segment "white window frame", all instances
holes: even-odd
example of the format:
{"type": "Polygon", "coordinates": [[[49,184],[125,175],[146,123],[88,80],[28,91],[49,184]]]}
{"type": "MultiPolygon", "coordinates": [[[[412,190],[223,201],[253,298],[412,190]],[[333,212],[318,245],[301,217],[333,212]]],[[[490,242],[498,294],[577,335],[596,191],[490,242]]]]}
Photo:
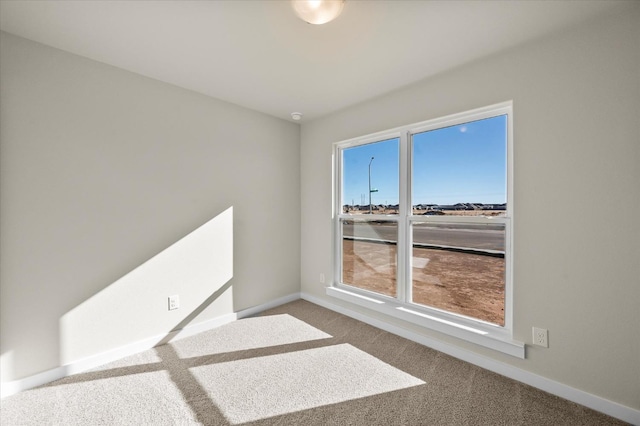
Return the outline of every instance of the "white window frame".
{"type": "Polygon", "coordinates": [[[335,143],[334,148],[334,206],[333,210],[334,234],[334,273],[332,286],[327,287],[327,294],[345,301],[449,335],[520,358],[525,358],[524,343],[513,340],[513,110],[512,101],[502,103],[429,120],[335,143]],[[506,215],[499,217],[442,216],[412,216],[411,183],[412,175],[412,136],[424,132],[503,115],[507,116],[507,150],[506,154],[507,170],[507,204],[506,215]],[[505,288],[504,327],[477,319],[427,306],[411,303],[411,271],[412,226],[414,222],[483,223],[501,223],[505,225],[505,288]],[[395,138],[399,138],[399,215],[351,215],[343,213],[342,186],[342,151],[349,148],[395,138]],[[397,297],[390,297],[349,285],[341,282],[342,254],[342,221],[349,219],[369,221],[382,220],[396,223],[398,231],[397,256],[397,297]]]}

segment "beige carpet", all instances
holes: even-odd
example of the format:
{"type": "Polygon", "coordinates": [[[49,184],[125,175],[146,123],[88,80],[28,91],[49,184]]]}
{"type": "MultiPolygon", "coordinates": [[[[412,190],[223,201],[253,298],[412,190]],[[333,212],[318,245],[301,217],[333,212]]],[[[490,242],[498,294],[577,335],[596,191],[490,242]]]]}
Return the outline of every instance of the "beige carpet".
{"type": "Polygon", "coordinates": [[[297,425],[302,424],[367,425],[615,425],[623,423],[591,410],[471,365],[425,347],[304,301],[297,301],[266,312],[259,317],[244,319],[195,336],[155,348],[104,366],[2,400],[0,421],[1,425],[240,425],[297,425]]]}

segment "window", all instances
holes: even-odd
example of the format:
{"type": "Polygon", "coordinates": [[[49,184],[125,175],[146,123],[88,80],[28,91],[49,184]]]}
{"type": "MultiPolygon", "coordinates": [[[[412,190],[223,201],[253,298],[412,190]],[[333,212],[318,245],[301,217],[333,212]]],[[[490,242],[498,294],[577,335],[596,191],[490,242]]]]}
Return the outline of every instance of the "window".
{"type": "Polygon", "coordinates": [[[399,137],[387,140],[355,146],[342,150],[343,173],[342,186],[344,219],[340,221],[342,239],[341,274],[340,282],[362,289],[395,298],[397,291],[397,258],[398,220],[386,220],[382,215],[398,215],[399,172],[399,137]],[[360,200],[357,205],[354,200],[360,200]]]}
{"type": "Polygon", "coordinates": [[[511,136],[512,132],[512,113],[511,102],[412,125],[335,144],[336,172],[335,251],[336,259],[335,284],[327,290],[330,294],[490,347],[523,357],[525,345],[511,340],[512,258],[511,136]]]}

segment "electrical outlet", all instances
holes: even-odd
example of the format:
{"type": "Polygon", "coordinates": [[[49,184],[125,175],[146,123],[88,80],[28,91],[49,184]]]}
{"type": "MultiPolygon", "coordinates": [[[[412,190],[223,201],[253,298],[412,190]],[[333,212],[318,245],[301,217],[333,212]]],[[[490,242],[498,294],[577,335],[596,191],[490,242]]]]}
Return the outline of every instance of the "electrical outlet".
{"type": "Polygon", "coordinates": [[[174,296],[169,296],[168,301],[168,309],[170,310],[174,310],[179,308],[179,296],[177,295],[172,295],[174,296]]]}
{"type": "Polygon", "coordinates": [[[320,273],[319,278],[320,283],[325,283],[325,275],[324,273],[320,273]]]}
{"type": "Polygon", "coordinates": [[[539,346],[545,347],[549,348],[548,341],[548,331],[549,330],[540,328],[534,327],[533,328],[533,344],[539,346]]]}

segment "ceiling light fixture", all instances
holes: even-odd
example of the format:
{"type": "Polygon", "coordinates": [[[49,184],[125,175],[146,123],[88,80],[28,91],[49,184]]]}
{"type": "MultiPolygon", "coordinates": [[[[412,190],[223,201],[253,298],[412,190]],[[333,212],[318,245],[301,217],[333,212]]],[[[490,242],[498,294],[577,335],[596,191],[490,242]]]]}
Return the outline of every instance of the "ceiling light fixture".
{"type": "Polygon", "coordinates": [[[292,6],[297,16],[301,19],[308,23],[318,25],[327,23],[339,16],[342,11],[345,1],[346,0],[292,0],[292,6]]]}

